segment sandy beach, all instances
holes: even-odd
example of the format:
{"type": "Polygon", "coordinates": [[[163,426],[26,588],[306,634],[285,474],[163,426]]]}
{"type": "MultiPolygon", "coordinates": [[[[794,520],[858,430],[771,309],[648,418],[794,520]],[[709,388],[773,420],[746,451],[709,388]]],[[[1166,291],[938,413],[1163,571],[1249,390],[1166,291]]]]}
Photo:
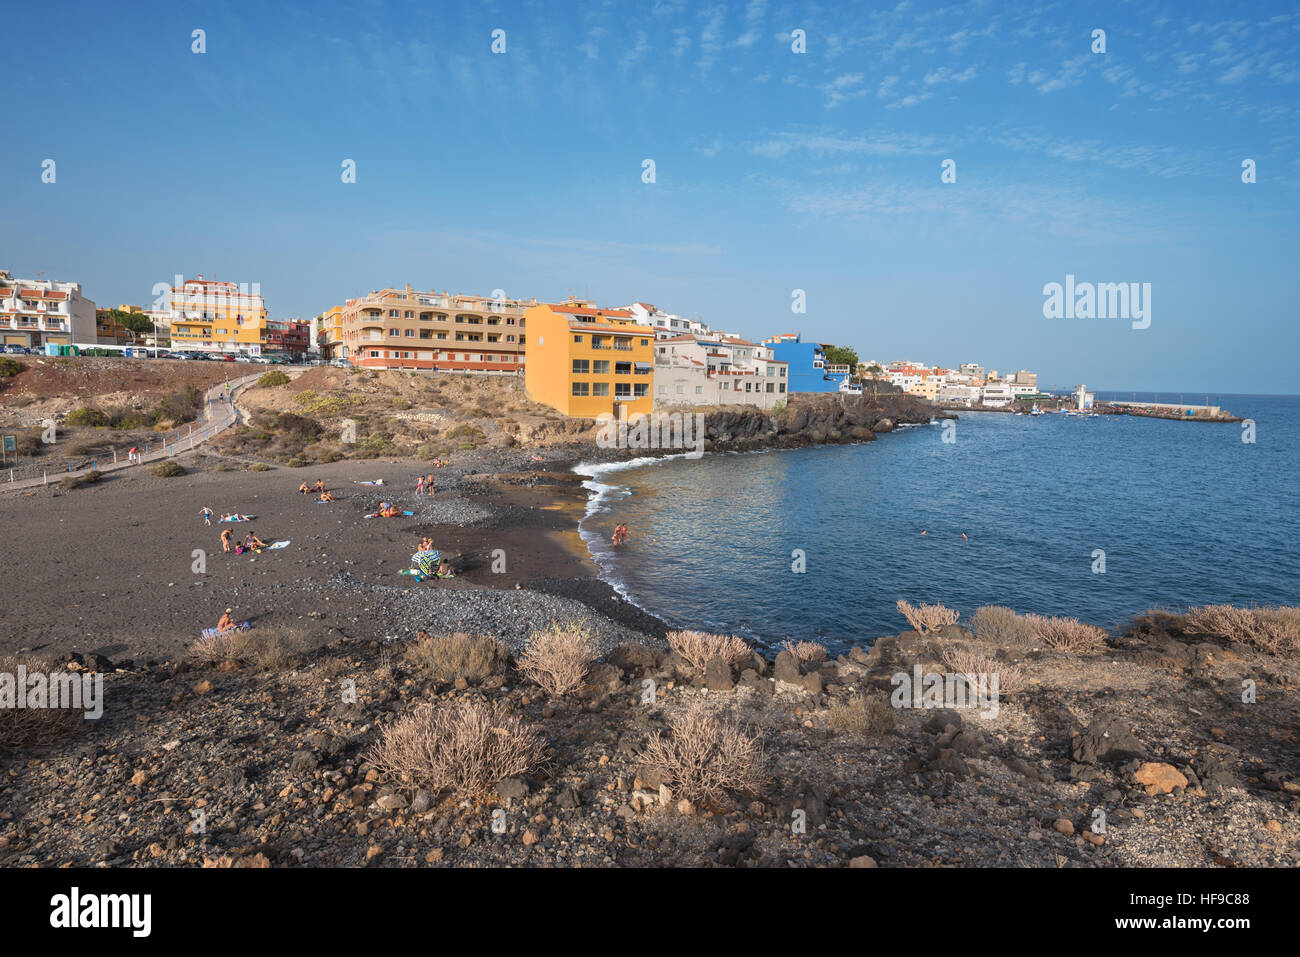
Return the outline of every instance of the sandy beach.
{"type": "MultiPolygon", "coordinates": [[[[483,450],[458,456],[450,467],[433,470],[424,463],[384,461],[342,462],[306,469],[216,471],[217,457],[187,456],[180,459],[190,473],[176,478],[156,478],[145,469],[106,476],[100,483],[70,491],[53,488],[0,495],[0,519],[14,540],[31,546],[8,549],[0,560],[0,574],[6,582],[0,652],[100,653],[115,661],[173,659],[227,608],[259,625],[303,627],[315,644],[346,637],[412,636],[417,628],[454,629],[457,606],[472,618],[480,593],[525,590],[598,608],[602,616],[652,632],[662,626],[623,601],[601,582],[575,531],[586,496],[561,454],[542,464],[519,452],[483,450]],[[400,573],[421,536],[432,535],[437,548],[457,558],[457,578],[416,584],[400,573]],[[222,554],[219,532],[228,527],[240,538],[252,529],[264,541],[290,540],[284,549],[244,555],[222,554]],[[340,500],[326,505],[296,491],[300,482],[321,478],[340,500]],[[206,526],[200,512],[206,505],[218,516],[232,511],[258,516],[253,522],[206,526]],[[435,472],[436,495],[416,496],[413,480],[420,470],[435,472]],[[364,520],[385,499],[416,515],[364,520]],[[504,552],[504,571],[493,572],[493,551],[504,552]],[[421,615],[420,599],[435,599],[437,607],[421,615]],[[383,488],[358,484],[383,478],[383,488]]],[[[539,614],[564,612],[558,605],[539,608],[539,614]]]]}

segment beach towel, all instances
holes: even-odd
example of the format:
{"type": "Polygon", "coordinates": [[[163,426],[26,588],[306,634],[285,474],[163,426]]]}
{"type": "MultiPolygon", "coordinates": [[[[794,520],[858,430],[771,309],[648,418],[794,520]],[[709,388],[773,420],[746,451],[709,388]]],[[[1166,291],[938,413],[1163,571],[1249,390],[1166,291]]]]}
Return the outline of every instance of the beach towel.
{"type": "Polygon", "coordinates": [[[256,519],[257,515],[247,515],[240,517],[223,517],[220,522],[228,522],[232,523],[236,522],[249,521],[256,519]]]}
{"type": "MultiPolygon", "coordinates": [[[[401,515],[381,516],[390,518],[393,517],[409,517],[415,514],[413,511],[404,511],[399,514],[401,515]]],[[[365,514],[362,518],[371,519],[381,517],[379,512],[365,514]]]]}
{"type": "Polygon", "coordinates": [[[287,546],[291,543],[291,540],[283,540],[271,543],[268,547],[271,550],[281,549],[287,546]]]}
{"type": "MultiPolygon", "coordinates": [[[[203,628],[200,634],[201,638],[206,639],[212,638],[222,634],[216,627],[203,628]]],[[[251,628],[251,620],[246,620],[236,624],[232,630],[247,630],[251,628]]]]}
{"type": "Polygon", "coordinates": [[[360,484],[370,486],[380,486],[384,485],[384,480],[380,479],[378,480],[363,481],[359,481],[355,484],[360,484]]]}

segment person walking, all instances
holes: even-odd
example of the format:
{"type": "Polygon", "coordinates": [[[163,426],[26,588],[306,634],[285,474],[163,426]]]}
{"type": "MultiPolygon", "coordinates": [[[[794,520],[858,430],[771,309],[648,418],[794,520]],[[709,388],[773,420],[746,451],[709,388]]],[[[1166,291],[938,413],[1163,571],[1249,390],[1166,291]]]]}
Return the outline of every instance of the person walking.
{"type": "Polygon", "coordinates": [[[201,512],[206,526],[210,526],[213,512],[209,507],[204,507],[201,512]]]}

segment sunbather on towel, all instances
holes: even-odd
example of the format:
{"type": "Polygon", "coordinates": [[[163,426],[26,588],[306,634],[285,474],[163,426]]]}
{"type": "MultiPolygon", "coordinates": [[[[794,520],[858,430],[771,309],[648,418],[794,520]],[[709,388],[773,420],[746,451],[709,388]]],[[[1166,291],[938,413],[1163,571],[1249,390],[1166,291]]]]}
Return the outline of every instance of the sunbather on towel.
{"type": "Polygon", "coordinates": [[[444,556],[441,560],[438,566],[437,573],[437,578],[451,578],[456,576],[448,559],[444,556]]]}
{"type": "Polygon", "coordinates": [[[231,617],[232,612],[232,608],[227,608],[219,620],[216,627],[219,632],[226,632],[234,629],[237,625],[231,617]]]}
{"type": "Polygon", "coordinates": [[[328,491],[323,491],[319,497],[319,501],[323,503],[328,503],[336,501],[336,500],[332,492],[328,491]]]}
{"type": "Polygon", "coordinates": [[[246,549],[259,549],[268,547],[266,543],[259,538],[250,530],[243,541],[243,544],[246,549]]]}
{"type": "Polygon", "coordinates": [[[298,490],[300,494],[308,494],[311,490],[308,484],[304,481],[305,482],[301,483],[298,490]]]}

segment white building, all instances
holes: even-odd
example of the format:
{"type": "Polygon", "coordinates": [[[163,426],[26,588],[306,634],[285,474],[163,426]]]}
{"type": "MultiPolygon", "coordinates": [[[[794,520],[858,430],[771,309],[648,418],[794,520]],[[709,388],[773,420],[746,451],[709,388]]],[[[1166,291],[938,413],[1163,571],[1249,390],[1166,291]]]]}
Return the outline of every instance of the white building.
{"type": "Polygon", "coordinates": [[[770,348],[733,336],[711,333],[707,335],[691,334],[657,340],[655,344],[655,401],[657,405],[740,404],[769,409],[787,400],[788,363],[775,359],[770,348]]]}
{"type": "Polygon", "coordinates": [[[8,271],[0,270],[0,332],[5,346],[10,344],[42,349],[47,345],[65,345],[74,343],[95,344],[97,339],[94,302],[82,296],[80,283],[44,279],[36,280],[12,279],[8,271]]]}
{"type": "Polygon", "coordinates": [[[709,334],[709,327],[700,321],[667,313],[652,304],[636,302],[622,308],[631,313],[635,321],[640,324],[654,326],[656,333],[656,339],[666,339],[681,335],[697,334],[704,335],[709,334]]]}
{"type": "Polygon", "coordinates": [[[982,403],[986,406],[996,408],[1004,407],[1011,404],[1014,399],[1014,395],[1010,386],[1005,383],[993,382],[985,385],[982,391],[982,403]]]}

